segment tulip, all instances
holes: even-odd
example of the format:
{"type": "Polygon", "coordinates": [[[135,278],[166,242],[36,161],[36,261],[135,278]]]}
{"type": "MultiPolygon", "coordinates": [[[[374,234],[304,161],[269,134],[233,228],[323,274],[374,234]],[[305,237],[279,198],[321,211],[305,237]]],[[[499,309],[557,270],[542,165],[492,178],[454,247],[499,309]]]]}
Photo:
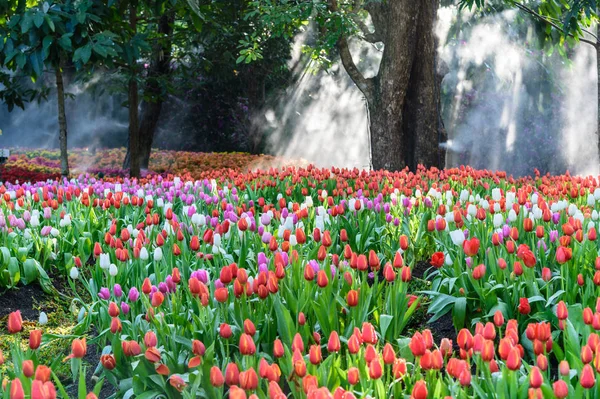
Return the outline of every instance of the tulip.
{"type": "Polygon", "coordinates": [[[341,349],[341,345],[338,333],[334,330],[335,331],[332,331],[329,337],[327,349],[329,353],[337,352],[341,349]]]}
{"type": "Polygon", "coordinates": [[[595,384],[595,378],[594,371],[590,365],[591,364],[587,364],[583,367],[580,378],[580,383],[583,388],[588,389],[592,388],[595,384]]]}
{"type": "Polygon", "coordinates": [[[169,378],[169,382],[171,386],[175,388],[178,392],[182,392],[186,385],[187,385],[181,377],[177,375],[173,375],[169,378]]]}
{"type": "Polygon", "coordinates": [[[23,399],[26,397],[25,396],[22,384],[20,380],[19,379],[15,379],[11,381],[10,390],[10,399],[23,399]]]}
{"type": "Polygon", "coordinates": [[[226,323],[222,323],[220,326],[219,331],[220,336],[225,339],[227,339],[231,337],[233,333],[230,326],[226,323]]]}
{"type": "Polygon", "coordinates": [[[552,386],[553,388],[553,392],[557,399],[563,399],[567,397],[569,392],[568,386],[565,381],[561,380],[557,380],[559,381],[554,382],[552,386]]]}
{"type": "Polygon", "coordinates": [[[351,385],[356,385],[359,381],[359,372],[358,368],[354,367],[352,367],[348,370],[347,375],[348,383],[351,385]]]}
{"type": "Polygon", "coordinates": [[[375,330],[372,324],[367,322],[364,322],[362,326],[362,340],[363,342],[373,344],[373,345],[377,343],[377,336],[375,332],[375,330]]]}
{"type": "Polygon", "coordinates": [[[34,350],[38,349],[41,343],[42,331],[40,330],[32,330],[30,333],[29,341],[29,345],[30,349],[34,350]]]}
{"type": "Polygon", "coordinates": [[[309,350],[309,358],[310,362],[314,365],[317,365],[321,363],[322,359],[321,347],[318,345],[311,345],[311,346],[309,350]]]}
{"type": "Polygon", "coordinates": [[[100,357],[100,361],[103,367],[108,370],[113,370],[116,366],[116,361],[113,355],[109,354],[105,354],[100,357]]]}
{"type": "Polygon", "coordinates": [[[284,348],[282,343],[281,340],[277,339],[274,342],[273,354],[275,358],[280,358],[284,356],[284,348]]]}
{"type": "Polygon", "coordinates": [[[32,384],[31,395],[31,399],[56,399],[57,395],[56,390],[53,383],[49,381],[45,382],[38,380],[34,380],[32,384]]]}
{"type": "Polygon", "coordinates": [[[411,394],[411,395],[413,399],[427,399],[428,393],[427,387],[425,381],[421,380],[418,380],[413,387],[411,394]]]}
{"type": "Polygon", "coordinates": [[[509,352],[508,357],[506,361],[506,364],[509,369],[514,371],[519,369],[521,366],[521,355],[518,348],[517,347],[513,347],[509,352]]]}
{"type": "Polygon", "coordinates": [[[156,363],[160,362],[161,358],[161,354],[159,350],[155,347],[151,347],[146,350],[145,354],[145,358],[152,363],[156,363]]]}
{"type": "Polygon", "coordinates": [[[239,384],[239,376],[240,374],[239,369],[236,363],[230,363],[226,366],[225,375],[225,383],[231,387],[231,386],[239,384]]]}
{"type": "Polygon", "coordinates": [[[527,298],[520,298],[519,303],[520,301],[520,303],[518,307],[519,312],[523,315],[526,315],[530,313],[531,312],[531,308],[529,302],[527,298]]]}
{"type": "Polygon", "coordinates": [[[72,343],[72,352],[71,356],[75,358],[82,358],[86,355],[87,349],[86,338],[82,338],[84,339],[74,339],[72,343]]]}
{"type": "Polygon", "coordinates": [[[417,331],[413,335],[409,344],[409,348],[410,348],[412,353],[414,357],[419,357],[424,355],[426,350],[425,343],[422,334],[417,331]]]}
{"type": "Polygon", "coordinates": [[[22,366],[23,374],[27,377],[29,378],[33,376],[34,374],[34,365],[32,360],[25,360],[24,362],[23,360],[22,366]]]}
{"type": "Polygon", "coordinates": [[[22,329],[22,319],[20,310],[17,310],[17,311],[10,313],[8,317],[7,327],[10,334],[15,334],[21,331],[22,329]]]}
{"type": "Polygon", "coordinates": [[[49,381],[51,376],[51,369],[48,367],[44,365],[39,365],[36,370],[35,375],[35,379],[40,381],[45,382],[49,381]]]}
{"type": "Polygon", "coordinates": [[[213,366],[210,370],[210,381],[212,386],[217,387],[222,387],[225,382],[224,376],[219,368],[215,366],[213,366]]]}
{"type": "Polygon", "coordinates": [[[240,335],[239,348],[240,354],[245,355],[254,355],[256,351],[256,347],[254,342],[252,338],[249,334],[244,333],[240,335]]]}
{"type": "Polygon", "coordinates": [[[533,366],[530,372],[529,379],[529,381],[530,387],[536,389],[540,388],[543,382],[543,378],[542,374],[540,370],[537,366],[533,366]]]}

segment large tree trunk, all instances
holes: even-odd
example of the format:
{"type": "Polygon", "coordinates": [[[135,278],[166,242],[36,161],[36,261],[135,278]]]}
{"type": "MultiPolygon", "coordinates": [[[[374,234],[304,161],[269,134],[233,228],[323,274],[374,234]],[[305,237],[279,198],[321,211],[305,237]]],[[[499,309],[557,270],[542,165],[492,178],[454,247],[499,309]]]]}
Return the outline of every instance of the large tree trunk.
{"type": "MultiPolygon", "coordinates": [[[[130,160],[129,164],[130,168],[130,177],[140,177],[139,140],[138,109],[138,84],[136,79],[137,67],[137,60],[132,60],[131,73],[128,90],[129,116],[129,150],[130,160]]],[[[130,26],[134,35],[137,28],[137,6],[133,1],[130,5],[129,16],[130,26]]]]}
{"type": "Polygon", "coordinates": [[[139,128],[140,146],[140,166],[144,169],[148,169],[151,150],[156,130],[160,116],[165,96],[163,88],[170,71],[172,44],[171,36],[173,31],[174,14],[171,12],[160,17],[157,33],[165,39],[157,43],[154,48],[152,58],[150,63],[144,97],[150,100],[143,100],[141,107],[141,120],[139,128]]]}
{"type": "MultiPolygon", "coordinates": [[[[596,53],[597,59],[596,57],[597,71],[597,110],[598,108],[597,117],[597,143],[599,158],[600,156],[600,43],[597,42],[595,47],[596,53]]],[[[600,35],[600,22],[597,25],[597,35],[600,35]]]]}
{"type": "MultiPolygon", "coordinates": [[[[443,138],[439,106],[439,80],[436,70],[436,46],[434,27],[439,0],[396,0],[385,2],[368,2],[364,7],[371,15],[375,28],[375,32],[368,31],[364,25],[359,25],[363,31],[363,39],[373,42],[383,42],[385,46],[378,75],[366,80],[358,70],[351,57],[345,36],[337,43],[342,61],[346,70],[368,100],[370,115],[370,132],[372,165],[374,169],[400,170],[407,167],[414,171],[420,163],[428,168],[434,166],[443,168],[445,161],[445,150],[439,146],[443,138]]],[[[335,0],[331,0],[334,11],[338,6],[335,0]]]]}
{"type": "Polygon", "coordinates": [[[61,163],[61,176],[68,177],[69,173],[67,139],[67,125],[65,107],[65,100],[63,76],[59,64],[55,69],[58,103],[58,112],[59,134],[60,159],[61,163]]]}

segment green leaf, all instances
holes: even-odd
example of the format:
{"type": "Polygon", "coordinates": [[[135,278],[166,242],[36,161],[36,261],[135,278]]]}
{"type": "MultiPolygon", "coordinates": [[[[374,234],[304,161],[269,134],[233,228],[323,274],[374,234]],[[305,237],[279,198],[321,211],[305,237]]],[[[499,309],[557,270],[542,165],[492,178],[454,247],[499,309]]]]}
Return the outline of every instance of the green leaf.
{"type": "Polygon", "coordinates": [[[42,25],[44,21],[44,14],[39,12],[36,12],[33,17],[34,25],[38,28],[40,28],[42,25]]]}
{"type": "Polygon", "coordinates": [[[46,35],[48,36],[45,36],[42,42],[43,46],[43,49],[46,56],[45,58],[47,58],[48,53],[48,49],[54,40],[54,38],[50,35],[46,35]]]}
{"type": "Polygon", "coordinates": [[[381,330],[382,338],[386,338],[386,332],[393,319],[393,316],[385,314],[380,315],[380,326],[381,330]]]}
{"type": "Polygon", "coordinates": [[[23,280],[24,284],[29,284],[36,280],[38,277],[38,270],[34,259],[27,259],[23,264],[23,280]]]}
{"type": "Polygon", "coordinates": [[[466,306],[467,304],[466,297],[458,297],[454,303],[453,314],[453,322],[456,329],[460,329],[460,328],[464,327],[465,320],[466,316],[466,306]]]}
{"type": "Polygon", "coordinates": [[[32,13],[26,13],[23,17],[21,21],[21,33],[27,33],[31,28],[33,24],[33,20],[31,14],[32,13]]]}
{"type": "Polygon", "coordinates": [[[26,55],[23,53],[19,53],[16,57],[15,59],[17,66],[21,69],[25,66],[27,59],[26,55]]]}
{"type": "Polygon", "coordinates": [[[278,296],[273,300],[274,310],[275,310],[278,328],[278,332],[282,340],[287,346],[291,346],[293,332],[294,328],[294,324],[291,316],[288,309],[282,305],[281,301],[278,296]]]}

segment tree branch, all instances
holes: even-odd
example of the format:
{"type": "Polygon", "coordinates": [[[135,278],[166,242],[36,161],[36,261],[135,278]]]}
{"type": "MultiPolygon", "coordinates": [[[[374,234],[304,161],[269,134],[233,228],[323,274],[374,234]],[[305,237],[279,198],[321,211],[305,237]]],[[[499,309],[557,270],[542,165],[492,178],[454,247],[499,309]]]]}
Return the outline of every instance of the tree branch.
{"type": "Polygon", "coordinates": [[[338,41],[337,45],[342,63],[346,71],[353,81],[365,96],[370,103],[373,99],[373,80],[365,78],[363,74],[358,69],[352,58],[346,36],[341,36],[338,41]]]}
{"type": "MultiPolygon", "coordinates": [[[[522,11],[529,14],[533,16],[539,20],[561,31],[565,30],[558,25],[535,11],[524,5],[515,1],[512,1],[513,4],[522,11]]],[[[577,38],[580,42],[586,43],[598,49],[599,44],[596,40],[596,42],[583,38],[577,38]]],[[[575,38],[574,34],[567,33],[568,36],[575,38]]]]}
{"type": "Polygon", "coordinates": [[[366,24],[361,19],[358,14],[352,13],[351,17],[354,22],[360,30],[363,36],[360,38],[366,41],[372,43],[377,43],[383,41],[383,40],[377,31],[373,32],[370,32],[366,24]]]}
{"type": "MultiPolygon", "coordinates": [[[[353,60],[348,43],[346,35],[343,32],[337,42],[337,46],[343,66],[348,74],[367,99],[367,101],[372,102],[373,98],[373,79],[366,79],[362,73],[359,70],[353,60]]],[[[338,7],[337,0],[328,0],[328,5],[329,11],[333,13],[338,11],[338,7]]]]}

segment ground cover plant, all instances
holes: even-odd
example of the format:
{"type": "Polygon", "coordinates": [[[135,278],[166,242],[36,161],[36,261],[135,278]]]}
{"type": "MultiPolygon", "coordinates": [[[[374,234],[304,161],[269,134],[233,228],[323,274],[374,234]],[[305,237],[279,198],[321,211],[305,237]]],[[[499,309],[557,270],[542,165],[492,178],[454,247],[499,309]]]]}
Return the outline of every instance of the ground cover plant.
{"type": "MultiPolygon", "coordinates": [[[[153,149],[150,156],[149,170],[143,171],[145,176],[156,174],[161,174],[166,178],[169,174],[196,179],[204,179],[216,170],[224,170],[247,171],[252,169],[294,165],[308,165],[306,161],[297,160],[293,161],[269,155],[255,155],[244,153],[206,153],[182,151],[159,150],[153,149]]],[[[0,165],[0,180],[14,183],[18,181],[45,181],[49,179],[54,180],[60,178],[60,154],[58,150],[12,148],[10,156],[4,164],[0,165]]],[[[126,148],[116,148],[112,149],[73,149],[69,151],[68,161],[72,168],[73,175],[101,176],[105,178],[124,177],[129,175],[129,170],[121,168],[126,152],[126,148]]]]}
{"type": "Polygon", "coordinates": [[[78,179],[1,185],[0,285],[6,310],[1,323],[0,381],[4,398],[184,397],[403,398],[563,398],[598,397],[597,374],[600,370],[600,299],[600,262],[597,239],[599,180],[593,177],[537,175],[516,179],[501,173],[467,168],[410,172],[364,171],[309,166],[273,168],[248,172],[231,168],[207,170],[202,178],[151,175],[137,180],[80,175],[78,179]],[[59,298],[63,312],[57,315],[42,304],[43,312],[8,307],[5,297],[39,286],[51,298],[59,298]],[[437,323],[449,320],[454,327],[441,332],[437,323]]]}

